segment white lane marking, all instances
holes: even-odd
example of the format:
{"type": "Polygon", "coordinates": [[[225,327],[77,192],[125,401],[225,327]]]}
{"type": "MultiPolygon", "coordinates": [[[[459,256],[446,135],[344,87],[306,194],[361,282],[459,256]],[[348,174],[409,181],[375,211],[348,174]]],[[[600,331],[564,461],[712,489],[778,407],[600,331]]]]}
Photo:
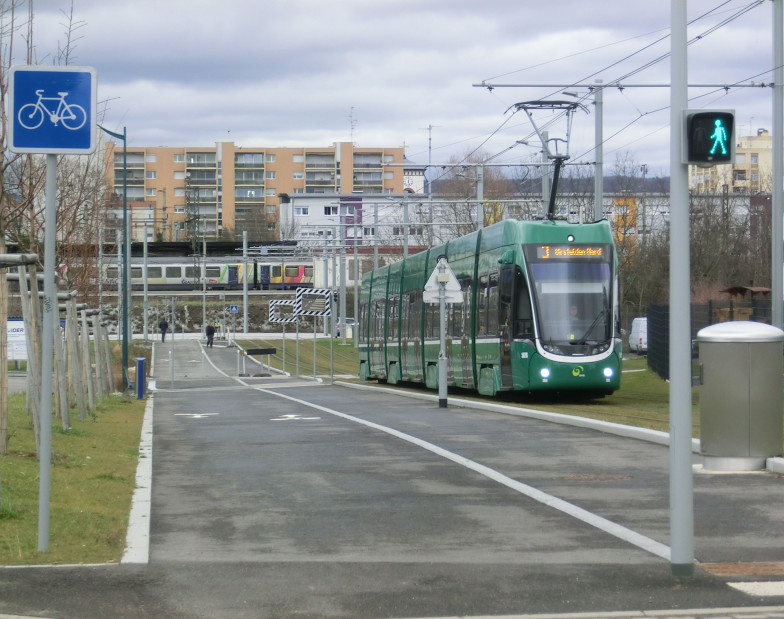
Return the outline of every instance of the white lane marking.
{"type": "Polygon", "coordinates": [[[418,446],[444,458],[461,465],[543,504],[562,512],[661,558],[669,561],[671,557],[670,548],[663,544],[561,499],[510,478],[495,470],[421,439],[388,427],[277,392],[269,391],[263,388],[255,387],[258,391],[277,396],[300,404],[386,433],[418,446]]]}
{"type": "Polygon", "coordinates": [[[219,413],[200,413],[202,414],[196,413],[191,414],[185,413],[175,413],[174,416],[179,416],[188,417],[194,419],[201,419],[219,415],[219,413]]]}
{"type": "Polygon", "coordinates": [[[784,582],[780,581],[761,581],[759,582],[727,582],[729,586],[746,594],[759,597],[778,596],[784,596],[784,582]]]}
{"type": "MultiPolygon", "coordinates": [[[[584,509],[525,484],[512,479],[490,468],[418,438],[384,426],[287,395],[249,384],[238,377],[231,377],[241,384],[263,393],[279,397],[386,433],[423,448],[444,458],[470,469],[545,505],[553,508],[652,554],[668,561],[671,559],[671,551],[668,546],[590,512],[584,509]]],[[[207,357],[215,369],[226,377],[230,376],[221,370],[207,357]]]]}

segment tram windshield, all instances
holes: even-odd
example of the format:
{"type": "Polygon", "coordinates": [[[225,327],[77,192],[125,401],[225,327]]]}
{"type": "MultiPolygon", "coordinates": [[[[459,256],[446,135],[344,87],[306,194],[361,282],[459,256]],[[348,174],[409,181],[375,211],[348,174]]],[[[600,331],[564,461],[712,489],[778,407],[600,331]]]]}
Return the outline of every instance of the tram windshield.
{"type": "Polygon", "coordinates": [[[540,341],[545,350],[556,354],[575,355],[597,354],[609,348],[612,334],[612,254],[610,245],[584,246],[549,246],[535,245],[526,247],[526,253],[540,341]]]}

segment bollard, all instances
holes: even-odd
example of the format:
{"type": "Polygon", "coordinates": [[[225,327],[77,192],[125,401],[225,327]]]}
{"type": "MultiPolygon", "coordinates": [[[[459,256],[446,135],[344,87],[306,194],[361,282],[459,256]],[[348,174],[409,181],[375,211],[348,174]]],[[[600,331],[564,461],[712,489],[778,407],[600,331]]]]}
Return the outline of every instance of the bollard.
{"type": "Polygon", "coordinates": [[[144,399],[145,395],[146,378],[145,373],[145,358],[141,357],[136,359],[137,364],[136,367],[136,387],[137,399],[144,399]]]}

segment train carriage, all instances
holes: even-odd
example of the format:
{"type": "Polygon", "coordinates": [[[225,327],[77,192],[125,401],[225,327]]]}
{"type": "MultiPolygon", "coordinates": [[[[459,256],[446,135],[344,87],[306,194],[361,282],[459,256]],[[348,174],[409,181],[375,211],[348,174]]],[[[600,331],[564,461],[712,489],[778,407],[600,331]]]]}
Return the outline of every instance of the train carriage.
{"type": "Polygon", "coordinates": [[[438,358],[440,349],[438,305],[423,303],[422,290],[440,255],[445,255],[462,288],[463,303],[448,305],[446,346],[449,384],[493,396],[500,391],[567,391],[598,395],[611,393],[620,386],[621,348],[616,254],[609,222],[574,224],[552,220],[529,222],[507,220],[366,274],[362,283],[358,328],[361,377],[395,383],[403,381],[419,382],[436,389],[438,382],[438,358]]]}

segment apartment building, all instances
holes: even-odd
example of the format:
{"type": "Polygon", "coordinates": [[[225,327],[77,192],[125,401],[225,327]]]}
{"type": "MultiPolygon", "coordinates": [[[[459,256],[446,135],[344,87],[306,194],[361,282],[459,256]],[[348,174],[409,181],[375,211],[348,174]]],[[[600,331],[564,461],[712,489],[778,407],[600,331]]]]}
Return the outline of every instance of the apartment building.
{"type": "MultiPolygon", "coordinates": [[[[174,241],[205,237],[233,240],[246,229],[250,240],[272,240],[280,238],[280,205],[282,197],[300,194],[399,194],[407,190],[404,169],[404,148],[357,147],[348,142],[335,143],[329,147],[241,147],[232,142],[220,142],[211,147],[128,147],[124,165],[122,146],[108,141],[105,145],[107,164],[107,188],[120,201],[123,190],[123,168],[127,170],[127,200],[130,207],[132,238],[141,241],[145,223],[149,240],[174,241]]],[[[421,177],[422,166],[414,166],[421,177]]]]}
{"type": "Polygon", "coordinates": [[[739,137],[736,147],[736,162],[731,165],[718,165],[708,168],[701,168],[697,166],[689,166],[689,188],[698,193],[767,193],[771,191],[772,157],[772,137],[766,129],[759,129],[756,135],[739,137]]]}

